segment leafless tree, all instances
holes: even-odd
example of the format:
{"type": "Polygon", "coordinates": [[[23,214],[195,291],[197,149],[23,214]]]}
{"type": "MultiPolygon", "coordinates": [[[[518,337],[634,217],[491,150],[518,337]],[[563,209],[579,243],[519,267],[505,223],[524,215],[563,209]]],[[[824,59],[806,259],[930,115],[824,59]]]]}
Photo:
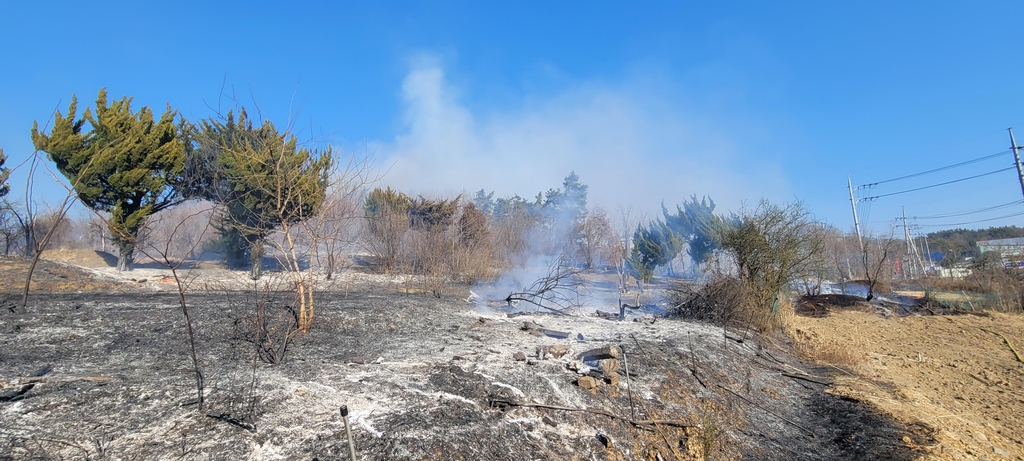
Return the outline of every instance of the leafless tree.
{"type": "Polygon", "coordinates": [[[539,223],[536,217],[531,215],[524,207],[514,206],[509,209],[505,210],[490,221],[490,231],[497,259],[504,268],[517,267],[525,263],[530,254],[530,238],[539,223]]]}
{"type": "Polygon", "coordinates": [[[618,265],[623,253],[622,245],[608,218],[607,213],[603,208],[597,207],[584,218],[577,223],[577,233],[579,237],[578,247],[581,258],[586,268],[592,269],[598,264],[618,265]]]}
{"type": "MultiPolygon", "coordinates": [[[[199,200],[191,200],[157,213],[149,220],[138,238],[138,244],[145,247],[150,240],[159,244],[169,243],[166,248],[170,257],[177,260],[194,259],[198,256],[198,252],[213,239],[213,232],[210,232],[211,223],[203,220],[212,218],[215,206],[210,202],[199,200]]],[[[103,230],[102,225],[98,225],[95,230],[103,230]]]]}
{"type": "MultiPolygon", "coordinates": [[[[284,270],[294,286],[296,297],[294,306],[297,306],[299,331],[304,333],[310,330],[315,313],[315,302],[318,278],[314,264],[309,263],[318,259],[323,240],[333,238],[329,233],[335,223],[323,217],[322,213],[305,216],[295,216],[283,206],[278,208],[279,212],[280,229],[266,239],[267,244],[273,251],[273,256],[284,270]],[[305,241],[306,245],[300,245],[300,240],[305,241]]],[[[325,176],[324,192],[333,189],[335,198],[339,200],[353,200],[357,193],[374,181],[372,159],[365,156],[353,156],[343,165],[332,162],[325,176]]],[[[266,184],[267,189],[283,202],[303,203],[317,198],[305,196],[308,189],[290,186],[280,181],[266,184]]],[[[342,221],[349,222],[356,220],[356,215],[340,216],[342,221]]],[[[321,204],[327,198],[320,198],[321,204]]]]}
{"type": "Polygon", "coordinates": [[[316,261],[326,280],[331,281],[335,274],[345,269],[348,265],[348,252],[358,241],[358,196],[359,190],[338,190],[335,185],[328,192],[328,198],[322,208],[321,213],[316,216],[310,226],[314,235],[320,243],[316,253],[316,261]]]}
{"type": "Polygon", "coordinates": [[[818,228],[812,232],[820,235],[822,248],[820,252],[812,254],[804,264],[797,268],[796,276],[805,295],[811,296],[820,294],[824,283],[833,280],[840,280],[843,276],[842,272],[838,270],[835,263],[838,259],[838,248],[837,244],[842,235],[836,228],[825,223],[816,223],[812,225],[818,228]]]}
{"type": "Polygon", "coordinates": [[[0,235],[3,239],[4,251],[4,256],[9,255],[14,251],[18,250],[22,238],[23,226],[20,215],[15,208],[16,205],[9,202],[5,199],[0,204],[0,235]]]}
{"type": "Polygon", "coordinates": [[[890,266],[895,258],[895,253],[900,247],[900,240],[894,239],[895,227],[891,227],[887,236],[876,237],[869,233],[865,236],[861,253],[861,260],[864,271],[868,292],[865,299],[869,301],[875,297],[875,291],[880,281],[891,278],[891,271],[890,266]]]}
{"type": "Polygon", "coordinates": [[[644,221],[644,217],[638,213],[629,205],[625,205],[619,204],[613,226],[615,232],[619,241],[620,254],[617,260],[616,269],[619,280],[619,289],[624,292],[628,291],[630,274],[626,264],[626,258],[631,254],[632,235],[640,222],[644,221]]]}
{"type": "Polygon", "coordinates": [[[193,323],[186,296],[196,278],[192,271],[194,267],[183,258],[174,258],[172,247],[183,244],[190,248],[185,251],[186,254],[193,252],[203,241],[210,228],[211,208],[193,210],[192,214],[171,216],[154,216],[152,220],[157,227],[170,229],[165,235],[164,240],[158,242],[154,239],[136,243],[135,249],[145,256],[170,270],[177,290],[179,305],[182,311],[189,343],[190,356],[196,384],[198,408],[200,412],[204,410],[204,400],[205,378],[198,354],[196,338],[193,323]],[[202,229],[198,234],[188,231],[198,225],[202,229]]]}

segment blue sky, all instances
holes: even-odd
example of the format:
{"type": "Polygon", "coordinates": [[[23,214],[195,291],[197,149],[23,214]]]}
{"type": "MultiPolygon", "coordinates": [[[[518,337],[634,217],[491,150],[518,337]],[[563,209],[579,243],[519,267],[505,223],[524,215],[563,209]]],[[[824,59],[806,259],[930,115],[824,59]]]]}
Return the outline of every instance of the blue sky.
{"type": "MultiPolygon", "coordinates": [[[[553,7],[546,2],[494,6],[481,2],[324,2],[296,6],[281,2],[177,2],[6,2],[0,9],[0,138],[12,167],[32,153],[29,131],[34,119],[43,124],[57,106],[65,110],[72,94],[89,104],[102,86],[113,96],[132,95],[136,104],[162,109],[167,102],[191,120],[212,116],[218,105],[229,107],[222,90],[281,126],[290,124],[301,138],[331,144],[347,153],[369,151],[387,172],[382,182],[412,193],[435,194],[485,189],[528,196],[555,186],[573,169],[590,188],[590,201],[614,211],[623,203],[653,214],[663,199],[670,206],[693,194],[711,196],[726,210],[766,198],[775,201],[803,200],[818,217],[846,229],[852,224],[846,180],[851,173],[855,184],[875,182],[993,154],[1008,149],[1007,126],[1018,126],[1018,144],[1024,144],[1024,56],[1021,52],[1024,5],[1018,2],[749,2],[593,3],[553,7]]],[[[905,205],[908,216],[938,216],[1006,204],[1022,198],[1015,172],[1007,171],[974,180],[860,203],[863,220],[881,232],[905,205]]],[[[1009,153],[998,158],[857,192],[865,198],[957,179],[1013,166],[1009,153]]],[[[920,221],[930,231],[955,222],[967,227],[1024,223],[1022,216],[969,223],[1024,211],[1024,205],[1012,205],[987,212],[920,221]]],[[[40,197],[59,201],[60,189],[39,179],[40,197]]],[[[24,176],[14,175],[15,195],[24,176]]]]}

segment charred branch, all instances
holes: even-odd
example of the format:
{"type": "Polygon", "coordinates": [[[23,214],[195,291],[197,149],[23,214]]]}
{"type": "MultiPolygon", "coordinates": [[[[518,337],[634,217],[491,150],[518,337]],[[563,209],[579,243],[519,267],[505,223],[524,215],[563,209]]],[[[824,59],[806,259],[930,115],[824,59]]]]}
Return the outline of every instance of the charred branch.
{"type": "Polygon", "coordinates": [[[522,291],[511,293],[503,300],[510,305],[520,302],[525,302],[554,313],[565,314],[570,309],[583,306],[580,297],[580,291],[586,289],[581,274],[581,270],[569,264],[565,256],[560,256],[548,269],[546,275],[538,279],[522,291]]]}

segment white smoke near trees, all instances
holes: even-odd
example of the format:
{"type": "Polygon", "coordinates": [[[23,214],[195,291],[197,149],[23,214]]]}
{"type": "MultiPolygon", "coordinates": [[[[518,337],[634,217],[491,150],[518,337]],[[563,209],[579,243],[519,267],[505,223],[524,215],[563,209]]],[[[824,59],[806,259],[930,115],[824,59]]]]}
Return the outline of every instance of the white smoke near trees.
{"type": "Polygon", "coordinates": [[[739,145],[740,133],[726,132],[673,104],[669,94],[661,94],[646,81],[619,85],[583,85],[544,100],[532,99],[520,109],[475,113],[460,102],[459,89],[451,86],[439,61],[420,57],[402,84],[403,130],[393,141],[372,143],[382,163],[388,170],[383,182],[411,194],[484,190],[496,192],[496,196],[520,195],[531,200],[536,193],[560,186],[563,176],[574,170],[590,188],[590,205],[610,207],[626,203],[653,216],[659,213],[662,199],[670,206],[693,194],[710,196],[725,210],[763,198],[787,198],[790,192],[779,167],[759,159],[755,146],[739,145]]]}

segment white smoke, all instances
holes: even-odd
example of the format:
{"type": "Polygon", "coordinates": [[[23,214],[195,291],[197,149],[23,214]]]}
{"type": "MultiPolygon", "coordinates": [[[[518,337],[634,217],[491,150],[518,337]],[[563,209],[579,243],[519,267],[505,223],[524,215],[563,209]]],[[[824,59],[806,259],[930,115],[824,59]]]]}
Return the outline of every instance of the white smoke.
{"type": "Polygon", "coordinates": [[[739,133],[725,132],[672,103],[672,95],[662,94],[647,81],[617,85],[582,85],[543,100],[530,99],[521,109],[474,113],[459,101],[459,90],[450,84],[439,61],[427,57],[416,59],[401,88],[404,107],[402,133],[392,141],[372,143],[388,171],[383,182],[411,194],[430,194],[480,190],[495,191],[498,197],[518,194],[530,200],[537,192],[561,186],[562,179],[573,170],[589,188],[589,206],[602,205],[609,209],[625,203],[654,217],[663,199],[670,208],[693,194],[710,196],[724,209],[736,209],[742,201],[755,202],[762,197],[786,200],[791,195],[779,167],[760,161],[753,146],[741,146],[734,139],[739,133]]]}

